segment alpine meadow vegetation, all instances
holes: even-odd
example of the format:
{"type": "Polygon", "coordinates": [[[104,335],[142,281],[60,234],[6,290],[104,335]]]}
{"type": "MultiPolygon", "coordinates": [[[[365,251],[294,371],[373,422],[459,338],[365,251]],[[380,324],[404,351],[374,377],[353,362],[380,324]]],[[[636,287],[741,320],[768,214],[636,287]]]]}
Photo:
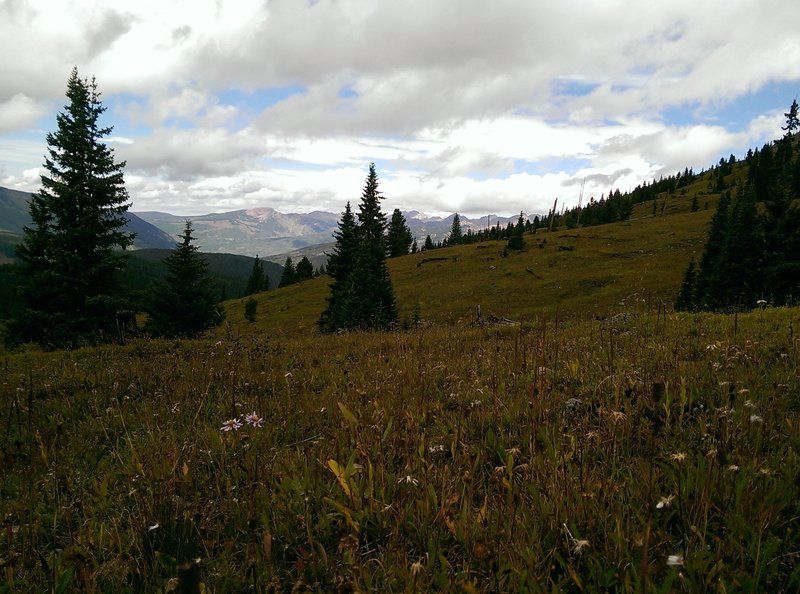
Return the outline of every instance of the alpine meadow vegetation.
{"type": "Polygon", "coordinates": [[[507,225],[457,231],[444,247],[427,237],[422,250],[409,254],[408,234],[399,232],[395,258],[388,229],[403,230],[402,216],[385,221],[375,166],[370,164],[358,209],[344,206],[324,275],[314,275],[310,260],[287,261],[280,289],[268,291],[263,262],[256,258],[244,296],[219,305],[188,220],[149,313],[151,336],[132,336],[124,345],[67,339],[71,350],[0,349],[0,519],[0,594],[51,592],[711,592],[800,592],[800,336],[800,310],[794,306],[795,174],[796,103],[787,115],[787,139],[738,161],[732,156],[707,172],[685,171],[572,209],[507,225]],[[753,287],[789,289],[771,304],[753,287]],[[743,307],[726,312],[728,296],[743,307]],[[725,265],[728,278],[708,275],[725,265]]]}

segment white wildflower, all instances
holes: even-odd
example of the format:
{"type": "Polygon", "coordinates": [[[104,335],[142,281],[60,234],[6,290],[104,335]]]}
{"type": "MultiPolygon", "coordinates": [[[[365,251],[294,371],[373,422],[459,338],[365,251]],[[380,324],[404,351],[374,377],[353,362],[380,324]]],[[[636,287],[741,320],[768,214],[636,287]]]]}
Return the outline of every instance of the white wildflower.
{"type": "Polygon", "coordinates": [[[669,555],[667,559],[667,565],[671,567],[678,567],[683,566],[684,562],[684,557],[678,553],[674,555],[669,555]]]}

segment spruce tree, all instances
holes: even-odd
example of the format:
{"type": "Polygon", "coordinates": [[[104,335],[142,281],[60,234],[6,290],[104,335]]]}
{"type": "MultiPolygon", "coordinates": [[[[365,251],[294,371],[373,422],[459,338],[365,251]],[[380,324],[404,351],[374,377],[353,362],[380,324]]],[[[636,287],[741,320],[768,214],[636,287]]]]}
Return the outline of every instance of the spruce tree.
{"type": "Polygon", "coordinates": [[[295,270],[296,282],[312,279],[314,275],[314,271],[313,266],[311,262],[307,256],[303,256],[296,266],[295,270]]]}
{"type": "Polygon", "coordinates": [[[675,309],[678,311],[691,311],[694,307],[694,298],[696,275],[696,266],[694,258],[692,258],[685,272],[678,297],[675,303],[675,309]]]}
{"type": "Polygon", "coordinates": [[[251,273],[248,279],[244,295],[243,296],[251,295],[260,292],[265,291],[269,289],[269,279],[264,271],[263,263],[260,259],[258,255],[256,255],[251,273]]]}
{"type": "Polygon", "coordinates": [[[104,111],[95,80],[81,79],[74,68],[67,84],[66,96],[69,102],[56,118],[57,131],[46,136],[48,149],[44,165],[46,172],[41,178],[42,188],[31,197],[29,208],[32,225],[24,228],[24,239],[17,249],[23,306],[9,325],[9,342],[36,341],[46,347],[71,347],[113,335],[119,291],[114,277],[124,265],[124,256],[114,252],[132,245],[133,235],[125,231],[128,196],[123,175],[124,162],[114,162],[114,152],[101,140],[112,132],[112,127],[102,127],[100,117],[104,111]]]}
{"type": "Polygon", "coordinates": [[[800,130],[800,116],[797,100],[795,99],[791,105],[788,113],[784,114],[786,121],[786,126],[782,127],[786,137],[791,137],[792,135],[800,130]]]}
{"type": "Polygon", "coordinates": [[[507,249],[518,250],[523,250],[525,243],[524,236],[525,226],[523,214],[521,212],[518,221],[516,225],[513,229],[513,231],[507,242],[507,249]]]}
{"type": "Polygon", "coordinates": [[[386,329],[397,322],[397,310],[391,281],[386,263],[386,247],[384,234],[386,219],[380,208],[381,195],[378,189],[378,180],[374,164],[370,164],[369,171],[363,191],[356,224],[349,204],[339,224],[339,230],[334,234],[337,240],[334,252],[329,258],[328,269],[333,281],[327,307],[320,318],[319,325],[321,330],[330,332],[342,329],[386,329]]]}
{"type": "Polygon", "coordinates": [[[167,271],[167,278],[152,294],[148,310],[149,318],[146,328],[155,336],[191,338],[197,336],[206,330],[221,323],[225,314],[216,304],[214,285],[208,271],[208,264],[198,252],[198,248],[194,244],[191,221],[187,220],[183,234],[179,236],[181,240],[164,261],[167,271]]]}
{"type": "Polygon", "coordinates": [[[449,237],[447,241],[448,245],[455,245],[461,243],[462,238],[463,236],[460,221],[459,213],[455,213],[452,223],[451,230],[449,237]]]}
{"type": "Polygon", "coordinates": [[[404,216],[399,209],[394,209],[387,232],[386,239],[388,250],[388,254],[390,258],[408,254],[413,242],[413,236],[404,216]]]}
{"type": "Polygon", "coordinates": [[[435,248],[434,244],[430,235],[427,235],[423,246],[423,250],[427,251],[435,248]]]}
{"type": "Polygon", "coordinates": [[[327,332],[332,332],[338,329],[349,327],[350,312],[356,307],[356,298],[353,273],[358,249],[357,225],[349,201],[334,233],[336,242],[332,253],[328,255],[327,273],[333,280],[330,288],[331,292],[326,309],[323,313],[318,323],[321,330],[327,332]]]}
{"type": "Polygon", "coordinates": [[[386,261],[386,251],[384,233],[387,225],[386,218],[381,209],[380,202],[383,198],[378,189],[379,184],[374,163],[370,163],[369,171],[362,194],[358,215],[358,248],[354,273],[355,286],[359,296],[359,307],[356,313],[356,327],[372,329],[386,329],[392,324],[397,322],[398,316],[394,293],[386,261]]]}
{"type": "Polygon", "coordinates": [[[297,281],[296,270],[291,257],[287,257],[284,264],[283,269],[282,275],[279,284],[279,288],[285,287],[295,283],[297,281]]]}
{"type": "Polygon", "coordinates": [[[716,211],[711,220],[708,237],[697,275],[696,296],[695,305],[700,309],[717,309],[722,305],[723,300],[721,288],[724,283],[724,277],[726,273],[723,268],[726,256],[725,252],[727,243],[726,239],[730,202],[730,193],[726,192],[721,196],[716,211]]]}

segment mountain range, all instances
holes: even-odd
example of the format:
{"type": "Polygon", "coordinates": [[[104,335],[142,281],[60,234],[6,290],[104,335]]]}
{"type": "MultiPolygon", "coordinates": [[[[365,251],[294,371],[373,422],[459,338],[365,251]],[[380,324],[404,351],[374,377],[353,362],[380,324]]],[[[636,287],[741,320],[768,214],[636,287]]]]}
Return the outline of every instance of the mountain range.
{"type": "MultiPolygon", "coordinates": [[[[22,241],[24,227],[31,224],[29,213],[28,204],[31,194],[26,192],[0,187],[0,264],[7,263],[14,259],[14,246],[22,241]]],[[[124,215],[127,221],[126,230],[135,234],[133,249],[170,249],[174,247],[175,241],[171,235],[144,220],[135,214],[129,212],[124,215]]]]}
{"type": "MultiPolygon", "coordinates": [[[[282,213],[268,206],[227,212],[185,217],[161,212],[146,211],[135,213],[143,220],[175,236],[183,230],[186,219],[191,220],[200,250],[206,252],[221,252],[252,256],[258,254],[267,259],[282,263],[285,256],[300,257],[305,254],[317,265],[326,259],[323,252],[330,251],[340,215],[321,211],[306,213],[282,213]]],[[[455,213],[446,217],[428,216],[417,211],[408,211],[403,213],[411,231],[421,245],[429,234],[433,241],[441,241],[449,235],[455,213]]],[[[499,217],[494,215],[472,219],[459,215],[463,232],[485,227],[489,220],[493,226],[499,222],[503,227],[509,222],[516,222],[516,217],[499,217]]]]}
{"type": "MultiPolygon", "coordinates": [[[[183,216],[154,211],[127,212],[128,230],[136,234],[133,249],[168,249],[173,248],[188,219],[192,222],[199,249],[207,253],[226,253],[250,256],[260,255],[266,259],[281,263],[288,254],[296,260],[306,254],[317,267],[326,260],[325,252],[330,250],[340,214],[319,211],[304,213],[282,213],[268,206],[205,215],[183,216]]],[[[21,240],[24,226],[30,224],[28,212],[29,193],[0,187],[0,264],[13,258],[13,246],[21,240]]],[[[433,241],[441,241],[449,235],[455,213],[445,217],[429,216],[417,211],[406,211],[404,215],[413,234],[421,245],[429,234],[433,241]]],[[[472,219],[459,215],[463,233],[499,223],[503,226],[516,221],[516,217],[500,217],[493,215],[472,219]]]]}

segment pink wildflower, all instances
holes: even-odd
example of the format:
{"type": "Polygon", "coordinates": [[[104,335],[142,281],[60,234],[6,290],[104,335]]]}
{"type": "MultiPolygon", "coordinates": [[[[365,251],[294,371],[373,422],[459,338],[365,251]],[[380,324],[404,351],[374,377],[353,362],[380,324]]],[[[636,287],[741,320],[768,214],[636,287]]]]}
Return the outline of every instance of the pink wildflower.
{"type": "Polygon", "coordinates": [[[256,428],[261,428],[264,424],[264,419],[258,415],[255,411],[254,411],[249,414],[245,416],[245,420],[251,427],[256,428]]]}
{"type": "Polygon", "coordinates": [[[220,429],[220,431],[224,432],[228,432],[237,430],[242,427],[242,423],[236,418],[225,421],[220,429]]]}

